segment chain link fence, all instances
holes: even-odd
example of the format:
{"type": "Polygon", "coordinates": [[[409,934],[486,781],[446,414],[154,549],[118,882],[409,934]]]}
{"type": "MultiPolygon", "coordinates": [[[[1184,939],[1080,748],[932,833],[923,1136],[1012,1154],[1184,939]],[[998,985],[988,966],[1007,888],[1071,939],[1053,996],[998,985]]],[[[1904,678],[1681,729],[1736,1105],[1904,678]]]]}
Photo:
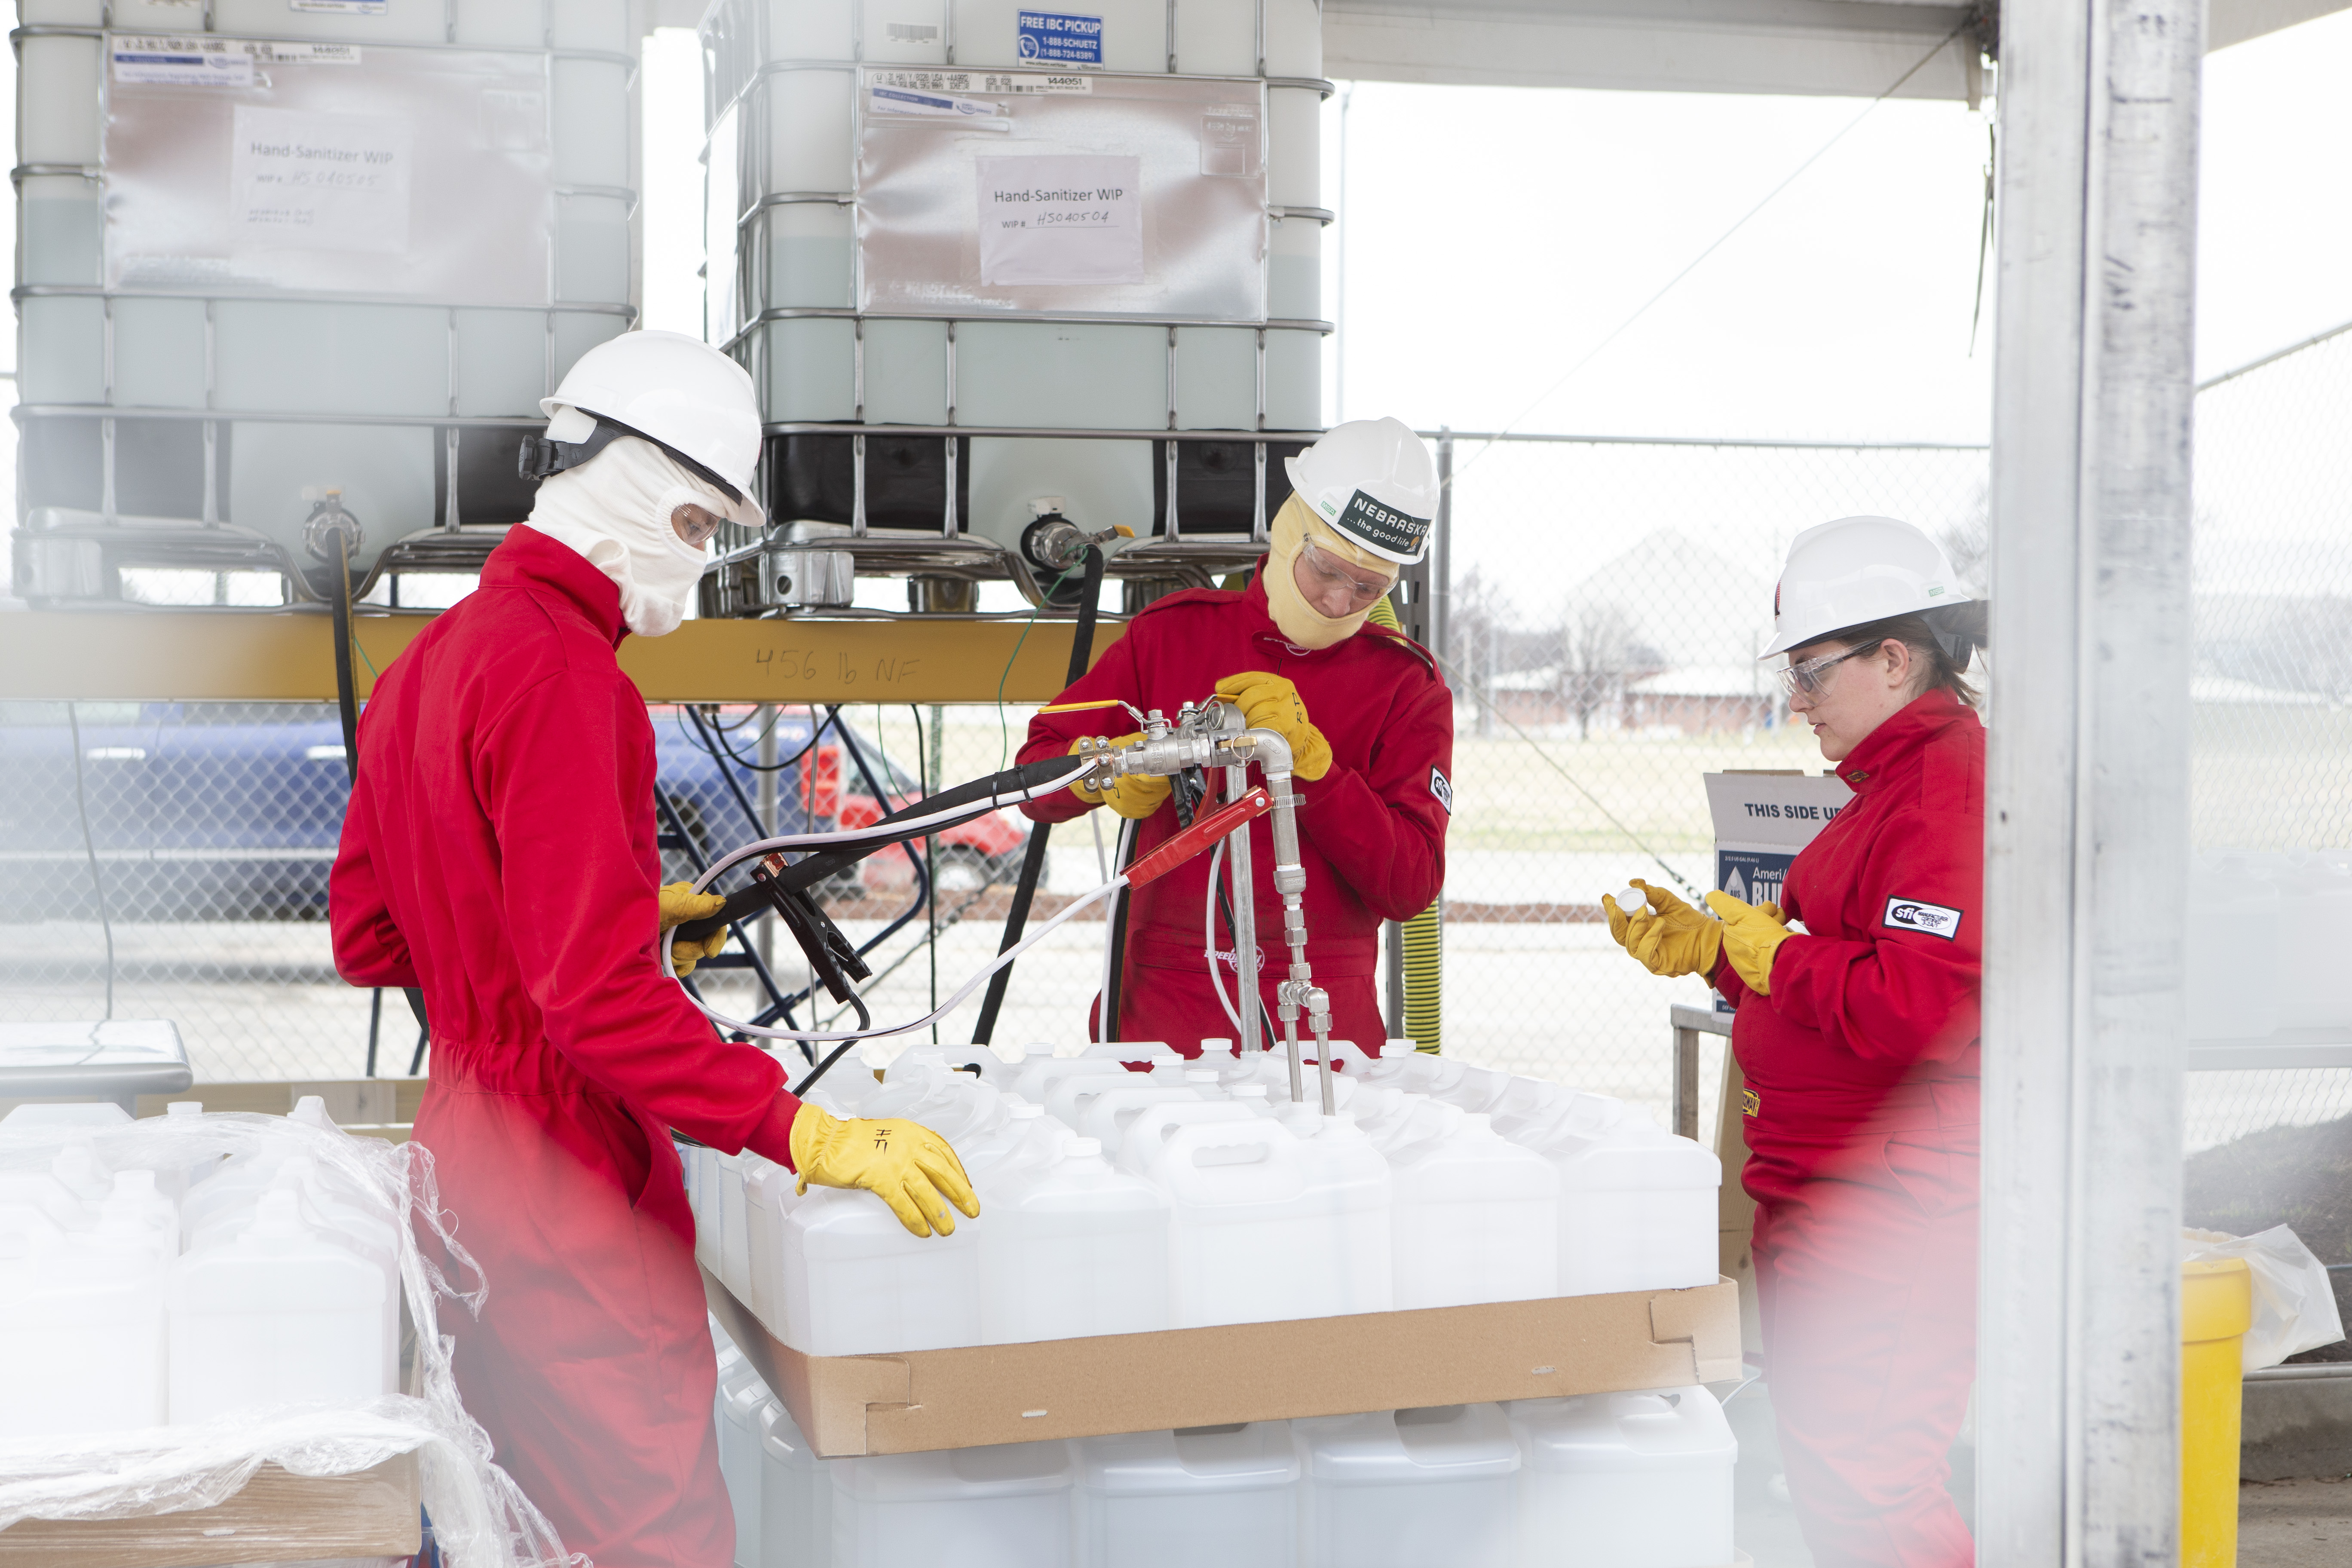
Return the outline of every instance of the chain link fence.
{"type": "MultiPolygon", "coordinates": [[[[1633,876],[1712,885],[1704,774],[1727,769],[1821,770],[1822,762],[1755,657],[1769,633],[1772,581],[1790,537],[1815,521],[1863,511],[1908,518],[1942,538],[1965,577],[1979,574],[1984,545],[1987,452],[1973,447],[1452,437],[1451,605],[1443,656],[1458,700],[1444,952],[1446,1053],[1619,1095],[1666,1113],[1669,1005],[1706,997],[1696,980],[1660,981],[1622,959],[1598,918],[1597,898],[1633,876]]],[[[0,713],[0,1017],[91,1017],[112,997],[116,1013],[178,1020],[204,1079],[345,1077],[409,1069],[416,1034],[404,1005],[344,986],[333,973],[323,920],[325,875],[344,797],[340,734],[331,708],[236,704],[25,704],[0,713]]],[[[2303,856],[2352,847],[2352,335],[2322,340],[2214,384],[2200,400],[2195,832],[2202,867],[2222,855],[2303,856]]],[[[672,836],[707,854],[742,841],[761,821],[790,828],[880,793],[900,797],[993,771],[1018,747],[1030,708],[845,707],[821,736],[822,710],[723,709],[704,724],[679,709],[654,710],[672,836]]],[[[868,994],[877,1018],[919,1016],[946,998],[994,953],[1025,824],[1010,816],[913,854],[893,850],[825,889],[829,909],[877,973],[868,994]]],[[[2321,1121],[2352,1108],[2352,1071],[2301,1068],[2200,1074],[2191,1079],[2192,1149],[2258,1126],[2321,1121]]],[[[1068,922],[1018,966],[998,1037],[1051,1042],[1079,1032],[1101,974],[1103,922],[1068,922]]],[[[705,995],[737,1017],[788,1001],[795,1023],[833,1023],[791,942],[760,941],[773,986],[747,966],[707,973],[705,995]]],[[[1041,910],[1101,879],[1091,823],[1056,830],[1041,910]]],[[[977,996],[936,1027],[941,1040],[969,1039],[977,996]]],[[[692,856],[671,848],[665,875],[690,875],[692,856]]]]}

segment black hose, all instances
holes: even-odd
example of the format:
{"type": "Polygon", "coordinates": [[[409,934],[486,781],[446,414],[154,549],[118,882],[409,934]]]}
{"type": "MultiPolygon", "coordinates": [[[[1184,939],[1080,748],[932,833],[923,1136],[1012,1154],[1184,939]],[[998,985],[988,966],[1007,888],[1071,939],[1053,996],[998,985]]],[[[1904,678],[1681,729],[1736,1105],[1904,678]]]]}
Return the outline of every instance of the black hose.
{"type": "MultiPolygon", "coordinates": [[[[997,798],[1033,790],[1071,772],[1071,759],[1064,756],[1040,760],[944,791],[880,817],[857,843],[818,851],[790,866],[773,879],[787,892],[805,889],[882,848],[950,830],[959,823],[929,823],[893,832],[877,831],[967,805],[971,808],[966,821],[997,809],[997,798]]],[[[730,893],[720,913],[675,928],[682,940],[703,940],[724,925],[772,907],[754,886],[730,893]]]]}
{"type": "MultiPolygon", "coordinates": [[[[792,1091],[795,1099],[804,1098],[811,1088],[853,1047],[860,1042],[855,1039],[842,1042],[819,1063],[811,1071],[792,1091]]],[[[869,1030],[873,1027],[870,1013],[860,996],[852,992],[849,1001],[857,1016],[861,1031],[869,1030]]]]}
{"type": "MultiPolygon", "coordinates": [[[[1100,1003],[1102,1010],[1100,1037],[1105,1044],[1119,1040],[1118,1018],[1125,942],[1130,907],[1131,889],[1122,886],[1114,896],[1108,921],[1107,973],[1100,1003]]],[[[1139,830],[1137,823],[1130,821],[1123,823],[1116,842],[1114,871],[1123,873],[1132,862],[1139,830]]]]}
{"type": "MultiPolygon", "coordinates": [[[[1075,684],[1086,672],[1091,657],[1105,559],[1099,546],[1087,547],[1077,616],[1065,686],[1075,684]]],[[[1041,822],[1033,824],[1000,945],[1000,956],[1020,942],[1045,864],[1051,825],[1041,822]]],[[[972,1044],[984,1046],[991,1043],[1013,968],[1009,962],[992,974],[973,1034],[972,1044]]]]}
{"type": "Polygon", "coordinates": [[[337,542],[337,578],[331,605],[338,698],[348,782],[355,785],[357,773],[356,710],[355,677],[352,658],[352,584],[349,564],[349,533],[340,528],[334,531],[337,542]]]}

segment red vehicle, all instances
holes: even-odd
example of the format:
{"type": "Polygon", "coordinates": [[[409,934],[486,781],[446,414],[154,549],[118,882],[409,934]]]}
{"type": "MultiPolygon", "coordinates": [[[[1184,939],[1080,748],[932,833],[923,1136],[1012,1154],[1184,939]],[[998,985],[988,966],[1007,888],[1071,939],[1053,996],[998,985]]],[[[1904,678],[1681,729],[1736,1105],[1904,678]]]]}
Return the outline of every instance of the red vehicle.
{"type": "MultiPolygon", "coordinates": [[[[896,767],[874,741],[838,718],[810,745],[820,715],[813,709],[786,709],[775,718],[773,754],[789,766],[776,777],[776,820],[779,832],[824,831],[863,826],[920,798],[920,782],[896,767]],[[886,805],[868,784],[867,773],[889,792],[886,805]]],[[[744,805],[760,799],[759,734],[753,710],[730,708],[706,714],[700,730],[680,708],[665,705],[652,708],[660,760],[659,788],[710,858],[761,836],[744,805]]],[[[1015,812],[1000,810],[911,844],[917,855],[930,852],[941,892],[973,891],[1017,878],[1031,825],[1015,812]]],[[[854,877],[847,873],[822,886],[831,898],[903,897],[913,885],[913,866],[905,853],[892,848],[866,858],[854,877]]],[[[694,874],[683,860],[664,869],[667,880],[694,874]]]]}

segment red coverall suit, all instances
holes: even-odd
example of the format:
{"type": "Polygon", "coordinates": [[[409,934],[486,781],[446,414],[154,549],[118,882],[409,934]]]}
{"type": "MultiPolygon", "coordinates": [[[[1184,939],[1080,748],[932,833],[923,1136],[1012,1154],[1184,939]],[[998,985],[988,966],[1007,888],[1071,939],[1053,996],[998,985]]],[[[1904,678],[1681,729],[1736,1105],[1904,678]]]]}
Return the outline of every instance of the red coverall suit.
{"type": "MultiPolygon", "coordinates": [[[[1058,702],[1117,698],[1169,714],[1213,694],[1218,679],[1245,671],[1272,671],[1290,679],[1333,752],[1333,765],[1320,781],[1295,780],[1310,965],[1331,1002],[1331,1037],[1377,1048],[1387,1034],[1375,991],[1381,921],[1418,915],[1441,891],[1451,790],[1452,699],[1427,654],[1402,636],[1370,624],[1329,648],[1305,652],[1287,643],[1270,616],[1263,584],[1255,577],[1244,591],[1186,590],[1153,602],[1058,702]]],[[[1183,1055],[1196,1055],[1204,1037],[1239,1038],[1237,1028],[1210,988],[1203,921],[1211,856],[1200,855],[1133,895],[1122,973],[1118,1038],[1165,1041],[1183,1055]]],[[[1287,967],[1279,897],[1273,888],[1271,823],[1261,816],[1252,826],[1261,989],[1270,1016],[1287,967]]],[[[1019,754],[1022,763],[1064,755],[1081,735],[1129,733],[1133,721],[1116,710],[1038,715],[1019,754]]],[[[1067,821],[1090,808],[1066,789],[1021,808],[1040,822],[1067,821]]],[[[1135,853],[1146,853],[1179,830],[1172,802],[1139,823],[1135,853]]],[[[1224,994],[1237,1002],[1231,938],[1219,917],[1216,931],[1224,994]]]]}
{"type": "Polygon", "coordinates": [[[330,889],[337,968],[357,986],[423,985],[433,1033],[431,1076],[414,1135],[434,1153],[442,1194],[488,1287],[479,1319],[445,1306],[462,1397],[496,1442],[497,1457],[574,1550],[604,1568],[727,1568],[734,1533],[711,1429],[716,1373],[681,1171],[667,1129],[787,1163],[794,1101],[776,1061],[751,1047],[724,1043],[657,965],[655,738],[640,696],[614,653],[624,633],[617,585],[573,550],[519,525],[488,558],[478,590],[436,620],[383,674],[359,725],[360,764],[330,889]]]}
{"type": "Polygon", "coordinates": [[[1856,795],[1796,858],[1784,883],[1784,911],[1808,929],[1778,947],[1766,996],[1748,990],[1727,960],[1713,978],[1737,1009],[1732,1046],[1748,1084],[1746,1190],[1758,1201],[1754,1247],[1769,1379],[1792,1500],[1819,1568],[1867,1564],[1952,1568],[1973,1562],[1971,1534],[1946,1489],[1948,1450],[1963,1417],[1974,1368],[1979,1186],[1979,1004],[1985,731],[1976,714],[1943,690],[1925,694],[1880,725],[1837,768],[1856,795]]]}

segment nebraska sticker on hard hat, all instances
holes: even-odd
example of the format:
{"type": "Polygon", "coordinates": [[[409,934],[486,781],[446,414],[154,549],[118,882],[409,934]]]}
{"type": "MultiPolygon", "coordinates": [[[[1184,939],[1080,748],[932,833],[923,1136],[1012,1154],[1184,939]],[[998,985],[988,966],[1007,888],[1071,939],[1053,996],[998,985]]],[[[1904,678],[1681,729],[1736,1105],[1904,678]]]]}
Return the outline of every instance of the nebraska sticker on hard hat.
{"type": "Polygon", "coordinates": [[[1889,928],[1934,936],[1948,941],[1956,940],[1963,917],[1963,910],[1897,897],[1889,897],[1882,922],[1889,928]]]}
{"type": "Polygon", "coordinates": [[[1430,519],[1418,518],[1376,501],[1360,489],[1354,491],[1343,510],[1332,521],[1343,533],[1352,534],[1379,550],[1405,554],[1415,553],[1433,525],[1430,519]]]}
{"type": "Polygon", "coordinates": [[[1453,786],[1440,769],[1432,767],[1429,784],[1430,791],[1439,801],[1450,817],[1454,808],[1453,786]]]}

